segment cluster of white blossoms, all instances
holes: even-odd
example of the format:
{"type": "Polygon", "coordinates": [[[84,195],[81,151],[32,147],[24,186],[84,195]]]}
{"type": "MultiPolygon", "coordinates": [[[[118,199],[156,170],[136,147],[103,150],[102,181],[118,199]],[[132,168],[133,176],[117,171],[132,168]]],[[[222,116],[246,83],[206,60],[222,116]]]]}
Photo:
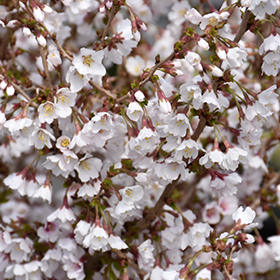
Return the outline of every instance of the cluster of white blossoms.
{"type": "Polygon", "coordinates": [[[30,280],[111,279],[177,280],[182,279],[265,279],[280,272],[280,252],[279,220],[274,211],[280,204],[280,172],[273,165],[273,155],[280,138],[279,72],[280,68],[280,0],[256,0],[226,1],[217,9],[210,1],[166,0],[100,0],[74,1],[23,0],[18,1],[1,1],[0,14],[0,279],[30,280]],[[275,221],[275,232],[269,232],[268,237],[261,237],[266,230],[264,222],[271,214],[275,221]]]}

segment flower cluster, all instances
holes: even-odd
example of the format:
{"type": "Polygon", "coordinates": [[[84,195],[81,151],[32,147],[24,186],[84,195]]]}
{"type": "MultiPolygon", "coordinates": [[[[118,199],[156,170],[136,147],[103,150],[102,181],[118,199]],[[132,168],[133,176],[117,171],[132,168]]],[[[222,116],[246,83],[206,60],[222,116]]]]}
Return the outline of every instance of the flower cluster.
{"type": "Polygon", "coordinates": [[[209,1],[167,0],[103,0],[63,1],[23,0],[19,1],[2,1],[0,7],[0,235],[0,279],[79,279],[143,279],[148,280],[209,279],[263,279],[280,270],[279,237],[276,231],[263,238],[261,232],[269,215],[273,216],[278,229],[279,221],[273,210],[280,205],[280,173],[272,163],[280,137],[279,71],[280,67],[280,1],[256,0],[226,1],[217,9],[209,1]]]}

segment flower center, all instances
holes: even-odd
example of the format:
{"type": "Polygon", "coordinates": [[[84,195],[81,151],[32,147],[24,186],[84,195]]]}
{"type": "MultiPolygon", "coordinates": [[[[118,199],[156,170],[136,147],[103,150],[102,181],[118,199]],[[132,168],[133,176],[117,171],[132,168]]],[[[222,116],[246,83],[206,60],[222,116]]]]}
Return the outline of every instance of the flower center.
{"type": "Polygon", "coordinates": [[[95,61],[91,59],[91,55],[87,55],[89,56],[82,56],[83,60],[84,58],[83,64],[88,65],[86,66],[90,67],[92,62],[93,62],[95,61]]]}

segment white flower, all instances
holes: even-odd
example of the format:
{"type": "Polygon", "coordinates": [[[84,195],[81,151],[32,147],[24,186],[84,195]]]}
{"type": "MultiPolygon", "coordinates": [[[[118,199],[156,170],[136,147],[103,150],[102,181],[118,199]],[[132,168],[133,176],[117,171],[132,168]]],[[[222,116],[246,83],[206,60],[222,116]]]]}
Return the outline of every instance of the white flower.
{"type": "Polygon", "coordinates": [[[47,200],[49,204],[51,203],[52,195],[52,186],[49,180],[46,184],[46,181],[40,188],[36,190],[33,196],[35,198],[40,197],[44,200],[47,200]]]}
{"type": "Polygon", "coordinates": [[[170,22],[177,26],[181,25],[185,20],[184,16],[185,16],[187,10],[188,10],[191,8],[189,3],[187,2],[189,1],[184,1],[180,2],[176,2],[171,8],[171,10],[168,14],[168,18],[170,22]]]}
{"type": "Polygon", "coordinates": [[[82,182],[86,182],[89,181],[90,178],[94,179],[98,177],[99,177],[99,173],[101,169],[102,165],[102,161],[100,159],[91,157],[87,153],[83,158],[79,160],[79,161],[74,167],[75,171],[76,169],[82,182]]]}
{"type": "Polygon", "coordinates": [[[270,15],[273,14],[277,10],[278,6],[277,2],[274,0],[253,0],[252,3],[249,8],[252,12],[253,14],[262,18],[265,16],[265,12],[266,13],[270,15]]]}
{"type": "Polygon", "coordinates": [[[170,157],[166,159],[164,163],[160,164],[157,164],[154,168],[154,172],[155,174],[158,178],[168,182],[175,180],[176,180],[180,174],[182,179],[186,178],[186,175],[187,171],[185,168],[186,164],[185,162],[181,160],[181,161],[170,157]]]}
{"type": "Polygon", "coordinates": [[[209,224],[205,223],[196,223],[191,227],[190,227],[187,233],[183,233],[181,237],[181,249],[184,250],[189,246],[192,248],[202,248],[204,244],[205,246],[206,244],[206,239],[210,234],[213,230],[209,224]]]}
{"type": "Polygon", "coordinates": [[[118,203],[115,209],[115,213],[118,215],[137,208],[137,202],[141,200],[143,198],[144,194],[143,187],[141,186],[135,185],[137,186],[133,186],[122,188],[124,189],[119,190],[120,195],[122,196],[122,200],[118,203]]]}
{"type": "Polygon", "coordinates": [[[40,36],[36,36],[36,38],[40,46],[41,45],[43,47],[45,47],[47,44],[45,37],[41,34],[38,35],[40,36]]]}
{"type": "Polygon", "coordinates": [[[70,162],[73,162],[73,164],[69,166],[73,167],[72,166],[78,162],[77,155],[74,159],[72,156],[70,158],[67,154],[67,158],[65,162],[64,159],[65,156],[66,158],[66,153],[64,154],[59,154],[51,156],[48,156],[46,160],[42,165],[42,166],[48,170],[52,170],[52,173],[56,176],[62,175],[62,176],[66,178],[73,169],[69,168],[65,168],[65,166],[68,162],[68,165],[72,163],[70,162]],[[60,163],[64,161],[64,165],[63,163],[60,163]]]}
{"type": "Polygon", "coordinates": [[[74,231],[75,236],[75,240],[76,240],[78,244],[82,244],[83,241],[85,236],[87,235],[90,229],[91,225],[91,224],[85,221],[81,220],[77,223],[77,224],[74,231]]]}
{"type": "Polygon", "coordinates": [[[224,60],[222,64],[222,68],[225,70],[230,68],[234,68],[241,67],[246,60],[247,58],[247,52],[243,50],[242,51],[239,47],[235,47],[233,48],[229,48],[226,55],[226,60],[224,60]]]}
{"type": "Polygon", "coordinates": [[[244,150],[237,147],[235,147],[227,149],[224,160],[222,163],[222,168],[226,169],[227,170],[235,171],[237,168],[240,162],[243,163],[247,163],[248,161],[247,157],[248,155],[247,151],[244,150]]]}
{"type": "Polygon", "coordinates": [[[26,37],[30,37],[31,36],[31,32],[29,28],[27,27],[23,27],[22,30],[23,35],[26,37]]]}
{"type": "Polygon", "coordinates": [[[177,114],[174,117],[167,120],[167,123],[163,130],[164,130],[165,133],[169,133],[168,132],[176,136],[184,137],[186,134],[188,129],[189,130],[191,134],[193,132],[188,119],[185,114],[181,113],[177,114]]]}
{"type": "Polygon", "coordinates": [[[130,119],[134,121],[138,121],[142,117],[143,113],[142,107],[140,106],[138,102],[132,102],[130,103],[129,104],[129,105],[127,109],[127,115],[130,119]]]}
{"type": "Polygon", "coordinates": [[[50,133],[47,129],[44,129],[40,127],[35,127],[35,128],[28,140],[29,141],[29,145],[33,146],[34,145],[36,149],[43,149],[44,147],[45,146],[49,148],[53,147],[52,146],[51,140],[55,141],[55,136],[50,133]]]}
{"type": "Polygon", "coordinates": [[[96,52],[92,50],[84,48],[81,48],[80,53],[78,56],[76,56],[72,62],[78,72],[83,75],[88,75],[86,74],[93,75],[98,75],[103,76],[106,74],[106,70],[102,63],[101,64],[104,55],[104,51],[102,50],[96,52]]]}
{"type": "Polygon", "coordinates": [[[114,63],[117,64],[121,64],[122,62],[122,56],[126,56],[131,52],[132,48],[134,48],[137,46],[138,42],[134,40],[134,37],[132,33],[132,27],[131,22],[129,19],[125,19],[120,22],[117,26],[116,31],[116,35],[111,39],[114,40],[116,36],[118,41],[121,40],[121,42],[115,43],[114,44],[114,48],[112,48],[106,47],[104,51],[106,57],[114,63]]]}
{"type": "Polygon", "coordinates": [[[57,222],[46,222],[44,226],[42,226],[37,230],[37,234],[40,238],[40,242],[42,241],[53,242],[53,243],[57,241],[60,236],[60,230],[59,226],[57,222]]]}
{"type": "Polygon", "coordinates": [[[50,124],[54,121],[53,120],[57,118],[58,116],[56,110],[55,104],[49,101],[46,102],[41,104],[40,105],[38,108],[38,118],[41,123],[45,123],[46,122],[50,124]]]}
{"type": "Polygon", "coordinates": [[[220,15],[217,13],[211,13],[204,15],[201,20],[200,27],[203,31],[205,29],[207,25],[215,26],[219,21],[220,23],[220,15]]]}
{"type": "Polygon", "coordinates": [[[137,146],[141,152],[147,153],[148,152],[152,152],[160,142],[158,133],[153,131],[149,128],[145,127],[143,127],[140,131],[136,139],[137,146]]]}
{"type": "Polygon", "coordinates": [[[137,92],[136,90],[135,97],[138,102],[143,102],[145,100],[145,96],[139,89],[137,92]]]}
{"type": "Polygon", "coordinates": [[[89,200],[93,198],[100,190],[101,186],[101,183],[98,179],[96,183],[94,180],[94,185],[92,185],[88,183],[83,184],[81,188],[80,186],[78,193],[78,197],[82,197],[89,200]]]}
{"type": "Polygon", "coordinates": [[[154,260],[153,252],[154,248],[152,244],[150,239],[148,239],[140,245],[138,247],[139,256],[138,257],[138,264],[140,269],[143,269],[148,270],[152,267],[154,266],[155,258],[154,260]]]}
{"type": "Polygon", "coordinates": [[[263,59],[262,70],[265,74],[269,76],[271,75],[275,76],[278,74],[280,67],[280,56],[279,58],[280,52],[280,48],[278,48],[277,51],[273,51],[266,54],[263,59]]]}
{"type": "Polygon", "coordinates": [[[270,34],[270,36],[266,37],[261,45],[260,44],[259,50],[259,54],[261,55],[269,51],[276,52],[277,50],[280,46],[280,36],[277,32],[276,34],[272,33],[274,34],[270,34]]]}
{"type": "Polygon", "coordinates": [[[61,60],[60,55],[57,49],[54,45],[51,44],[48,48],[48,55],[47,59],[52,65],[56,67],[61,64],[62,61],[61,60]]]}
{"type": "Polygon", "coordinates": [[[221,167],[221,165],[224,160],[225,156],[220,150],[216,149],[215,149],[211,151],[206,153],[203,157],[200,158],[199,162],[200,164],[206,166],[204,167],[208,169],[211,168],[216,163],[218,163],[221,167]]]}
{"type": "Polygon", "coordinates": [[[64,254],[62,258],[63,265],[63,269],[65,270],[67,274],[67,278],[71,279],[82,280],[85,278],[83,262],[76,256],[74,254],[70,253],[71,254],[64,254]]]}
{"type": "MultiPolygon", "coordinates": [[[[181,98],[182,100],[189,103],[193,101],[194,100],[201,98],[202,95],[201,91],[201,87],[200,89],[199,85],[192,83],[185,83],[180,86],[180,90],[181,98]]],[[[195,104],[193,104],[196,110],[199,107],[195,105],[195,104]]]]}
{"type": "Polygon", "coordinates": [[[220,174],[211,180],[210,184],[210,188],[213,196],[224,197],[230,196],[237,193],[237,189],[236,185],[242,182],[242,178],[236,173],[233,173],[229,174],[220,174]]]}
{"type": "Polygon", "coordinates": [[[209,71],[213,76],[218,77],[222,77],[224,73],[221,69],[214,65],[209,65],[209,67],[211,70],[209,71]]]}
{"type": "Polygon", "coordinates": [[[172,109],[170,102],[165,98],[165,100],[163,97],[162,99],[158,99],[158,101],[159,107],[162,113],[167,114],[171,113],[172,109]]]}
{"type": "Polygon", "coordinates": [[[70,82],[70,87],[71,91],[76,92],[77,92],[87,85],[89,80],[90,80],[90,74],[84,75],[80,74],[76,69],[74,66],[70,66],[66,75],[66,80],[69,84],[70,82]]]}
{"type": "Polygon", "coordinates": [[[27,117],[21,117],[19,114],[17,117],[6,121],[4,124],[4,127],[8,128],[11,133],[12,136],[16,136],[20,135],[25,138],[29,138],[33,131],[33,120],[27,117]]]}
{"type": "Polygon", "coordinates": [[[52,222],[57,219],[61,220],[62,223],[69,221],[69,222],[77,220],[71,208],[68,206],[63,205],[63,206],[54,211],[54,212],[47,217],[47,221],[50,222],[52,222]]]}
{"type": "Polygon", "coordinates": [[[188,51],[187,56],[186,54],[185,58],[189,63],[191,65],[197,69],[199,71],[201,70],[202,72],[203,69],[200,63],[201,62],[201,58],[200,55],[194,52],[188,51]]]}
{"type": "Polygon", "coordinates": [[[61,137],[57,138],[56,145],[57,148],[62,151],[62,152],[68,148],[69,148],[70,140],[70,138],[66,136],[59,136],[61,137]]]}
{"type": "Polygon", "coordinates": [[[8,85],[6,88],[7,95],[9,96],[13,96],[15,92],[15,90],[13,86],[12,85],[8,85]]]}
{"type": "Polygon", "coordinates": [[[187,159],[188,158],[195,159],[198,155],[198,150],[199,152],[200,148],[196,141],[195,141],[191,139],[187,139],[189,140],[184,140],[176,149],[175,153],[176,159],[177,157],[180,161],[182,158],[183,157],[187,159]]]}
{"type": "Polygon", "coordinates": [[[188,10],[187,11],[185,15],[186,19],[190,22],[195,25],[197,25],[201,22],[202,18],[201,14],[194,8],[192,8],[188,10]]]}
{"type": "Polygon", "coordinates": [[[246,230],[248,230],[256,226],[258,224],[256,223],[252,223],[256,216],[256,212],[249,207],[248,205],[244,211],[244,209],[241,205],[232,215],[232,219],[246,230]]]}
{"type": "Polygon", "coordinates": [[[255,264],[256,272],[263,273],[267,272],[268,271],[274,267],[274,254],[269,245],[264,242],[262,244],[258,244],[255,253],[255,264]]]}
{"type": "Polygon", "coordinates": [[[118,236],[116,236],[112,234],[109,237],[108,242],[111,247],[111,248],[120,250],[125,249],[129,248],[128,247],[124,241],[118,236]]]}
{"type": "Polygon", "coordinates": [[[64,87],[64,88],[59,89],[56,93],[54,97],[56,106],[56,111],[59,117],[64,118],[68,116],[72,113],[72,111],[70,107],[75,105],[75,100],[77,95],[76,93],[71,91],[67,88],[64,87]]]}
{"type": "Polygon", "coordinates": [[[126,63],[125,66],[127,70],[129,73],[130,74],[134,76],[140,76],[145,68],[146,63],[144,59],[138,55],[134,56],[136,57],[131,57],[131,56],[126,59],[126,63]]]}
{"type": "Polygon", "coordinates": [[[44,19],[44,13],[38,6],[35,2],[32,2],[33,6],[33,14],[36,20],[40,22],[42,22],[44,19]]]}
{"type": "Polygon", "coordinates": [[[103,252],[109,250],[108,241],[109,236],[108,235],[106,231],[101,227],[99,225],[95,225],[95,223],[90,229],[89,233],[86,235],[83,241],[83,245],[85,248],[89,248],[92,249],[88,252],[92,252],[93,254],[94,250],[102,250],[103,252]]]}

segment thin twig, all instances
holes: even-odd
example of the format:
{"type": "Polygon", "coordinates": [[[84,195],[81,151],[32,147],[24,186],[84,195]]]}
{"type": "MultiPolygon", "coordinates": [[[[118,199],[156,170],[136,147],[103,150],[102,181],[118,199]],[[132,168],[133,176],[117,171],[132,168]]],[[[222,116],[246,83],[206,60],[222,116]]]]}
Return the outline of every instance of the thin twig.
{"type": "MultiPolygon", "coordinates": [[[[138,222],[135,227],[136,228],[138,232],[140,232],[145,229],[149,227],[153,221],[159,214],[164,205],[165,205],[166,201],[167,200],[174,189],[180,177],[179,178],[175,180],[166,186],[162,194],[156,204],[143,219],[138,222]]],[[[130,233],[129,231],[127,235],[131,234],[130,233]]]]}
{"type": "Polygon", "coordinates": [[[236,35],[233,41],[237,43],[239,42],[244,34],[247,30],[247,24],[251,16],[251,11],[249,11],[248,8],[244,14],[242,21],[240,25],[240,27],[237,34],[236,35]]]}
{"type": "Polygon", "coordinates": [[[100,92],[104,94],[108,97],[115,99],[116,99],[116,95],[107,90],[100,86],[96,83],[91,80],[88,82],[100,92]]]}
{"type": "Polygon", "coordinates": [[[98,47],[96,51],[103,49],[104,41],[106,37],[109,30],[111,24],[114,18],[115,14],[115,5],[113,4],[112,8],[111,8],[108,21],[106,26],[104,30],[100,39],[100,42],[98,47]]]}
{"type": "Polygon", "coordinates": [[[124,259],[128,262],[129,265],[133,267],[141,278],[142,280],[143,278],[147,273],[138,267],[138,265],[131,259],[125,254],[119,250],[115,249],[112,249],[112,250],[119,258],[124,259]]]}
{"type": "Polygon", "coordinates": [[[50,75],[48,67],[48,63],[46,59],[46,54],[44,49],[40,44],[39,46],[40,52],[42,59],[44,70],[46,77],[46,81],[48,85],[48,86],[51,90],[53,87],[51,81],[50,75]]]}
{"type": "Polygon", "coordinates": [[[194,141],[197,141],[199,137],[203,131],[206,125],[206,119],[202,114],[200,117],[200,120],[197,127],[195,131],[191,137],[194,141]]]}
{"type": "MultiPolygon", "coordinates": [[[[16,90],[27,99],[28,102],[32,101],[31,100],[31,99],[26,92],[21,89],[18,85],[11,81],[12,82],[9,82],[15,89],[16,90]]],[[[38,105],[35,103],[33,101],[30,105],[33,107],[38,108],[38,105]]],[[[4,76],[2,75],[0,75],[0,80],[3,80],[4,78],[4,76]]]]}

